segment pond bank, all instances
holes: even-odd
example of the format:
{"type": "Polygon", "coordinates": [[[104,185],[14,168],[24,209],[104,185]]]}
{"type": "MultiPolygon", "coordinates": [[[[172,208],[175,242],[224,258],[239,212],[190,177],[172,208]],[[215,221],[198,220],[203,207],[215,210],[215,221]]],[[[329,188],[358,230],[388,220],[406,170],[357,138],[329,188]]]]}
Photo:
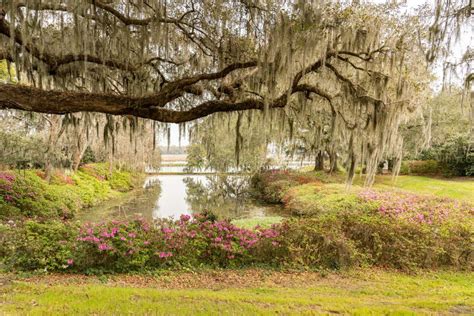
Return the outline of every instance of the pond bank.
{"type": "MultiPolygon", "coordinates": [[[[103,201],[96,205],[88,208],[84,208],[80,210],[75,218],[76,219],[82,222],[98,222],[114,218],[127,217],[145,217],[145,215],[139,207],[134,207],[138,201],[142,200],[144,196],[146,197],[150,190],[144,187],[139,183],[144,180],[140,180],[134,188],[127,192],[120,192],[120,194],[115,195],[108,199],[103,201]]],[[[153,194],[156,198],[151,197],[153,201],[158,197],[160,192],[159,187],[155,187],[153,194]]]]}
{"type": "Polygon", "coordinates": [[[72,219],[82,210],[92,207],[112,198],[119,197],[135,188],[137,184],[142,178],[142,174],[114,168],[110,174],[108,164],[91,164],[82,166],[76,173],[67,174],[62,171],[56,171],[49,183],[44,180],[44,173],[38,170],[16,170],[0,172],[0,218],[9,220],[19,218],[60,219],[72,219]]]}
{"type": "MultiPolygon", "coordinates": [[[[220,221],[212,214],[204,212],[197,216],[181,215],[177,221],[164,220],[151,222],[143,219],[132,221],[102,218],[103,223],[82,224],[70,221],[39,222],[35,221],[5,223],[1,227],[3,234],[2,252],[5,267],[12,270],[37,271],[70,271],[76,273],[138,272],[143,274],[164,269],[196,268],[201,267],[217,268],[266,266],[283,269],[290,267],[300,268],[343,269],[363,266],[388,267],[406,271],[416,271],[420,269],[439,269],[472,270],[474,254],[471,241],[474,233],[470,206],[461,202],[398,192],[385,192],[378,190],[358,190],[349,194],[341,184],[323,184],[306,175],[272,171],[259,181],[270,197],[274,196],[267,189],[288,188],[281,200],[296,215],[270,228],[258,228],[252,223],[220,221]]],[[[181,191],[195,192],[185,200],[191,203],[194,198],[208,208],[212,205],[232,214],[233,205],[222,204],[220,190],[216,196],[205,189],[224,187],[218,182],[200,183],[191,178],[186,180],[187,188],[181,184],[184,180],[172,175],[157,180],[181,183],[175,190],[162,191],[158,204],[163,196],[171,202],[183,203],[181,191]]],[[[236,181],[229,191],[238,198],[241,179],[228,180],[236,181]]]]}

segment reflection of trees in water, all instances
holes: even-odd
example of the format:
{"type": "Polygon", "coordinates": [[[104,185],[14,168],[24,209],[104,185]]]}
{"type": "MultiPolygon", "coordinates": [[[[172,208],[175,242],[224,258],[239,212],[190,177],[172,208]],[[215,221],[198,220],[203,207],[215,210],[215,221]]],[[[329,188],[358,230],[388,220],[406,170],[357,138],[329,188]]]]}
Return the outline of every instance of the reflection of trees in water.
{"type": "Polygon", "coordinates": [[[239,176],[210,176],[201,179],[191,178],[186,178],[183,180],[186,185],[186,201],[191,206],[193,211],[198,212],[206,210],[212,211],[220,218],[232,218],[241,214],[246,208],[246,201],[249,197],[249,177],[239,176]]]}
{"type": "Polygon", "coordinates": [[[134,218],[138,216],[141,216],[148,219],[152,219],[152,211],[155,207],[157,201],[161,192],[161,188],[157,179],[146,179],[143,188],[139,191],[135,192],[132,198],[126,202],[120,199],[107,201],[97,206],[90,209],[85,212],[81,212],[80,220],[87,222],[98,222],[110,219],[127,219],[134,218]]]}
{"type": "Polygon", "coordinates": [[[129,202],[120,206],[117,210],[117,215],[126,217],[130,218],[139,215],[152,220],[152,212],[155,207],[161,191],[160,183],[158,178],[147,178],[143,186],[142,193],[135,198],[129,202]]]}
{"type": "Polygon", "coordinates": [[[150,178],[146,178],[143,187],[144,189],[148,189],[158,187],[160,187],[160,181],[158,177],[148,177],[150,178]]]}

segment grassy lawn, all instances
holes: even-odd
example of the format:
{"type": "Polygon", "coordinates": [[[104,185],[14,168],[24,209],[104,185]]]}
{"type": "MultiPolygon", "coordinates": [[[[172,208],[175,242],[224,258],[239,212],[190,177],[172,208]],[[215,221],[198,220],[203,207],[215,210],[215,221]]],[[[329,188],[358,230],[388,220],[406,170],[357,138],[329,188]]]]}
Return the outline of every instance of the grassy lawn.
{"type": "MultiPolygon", "coordinates": [[[[474,202],[474,177],[454,178],[437,178],[422,176],[399,175],[394,182],[391,175],[377,175],[374,187],[389,189],[394,188],[401,189],[422,194],[432,194],[438,196],[462,200],[470,202],[474,202]]],[[[345,174],[341,173],[329,175],[325,172],[316,172],[317,176],[324,182],[329,182],[344,183],[345,179],[345,174]]],[[[363,176],[356,175],[354,179],[354,185],[359,186],[363,185],[364,180],[363,176]]],[[[303,168],[302,171],[307,172],[313,172],[303,168]]]]}
{"type": "Polygon", "coordinates": [[[427,194],[433,194],[438,196],[451,198],[474,202],[474,178],[466,178],[446,179],[434,178],[419,176],[399,176],[393,183],[390,176],[378,176],[376,180],[376,187],[382,187],[380,188],[391,186],[418,193],[427,194]]]}
{"type": "Polygon", "coordinates": [[[327,275],[311,272],[293,273],[273,272],[266,270],[243,270],[241,271],[222,271],[191,273],[173,273],[157,277],[121,276],[111,277],[101,283],[98,278],[81,276],[47,276],[4,282],[0,312],[6,315],[27,314],[37,315],[120,314],[155,314],[178,315],[187,314],[218,315],[225,314],[229,315],[290,314],[320,314],[339,313],[362,314],[395,314],[399,315],[426,314],[474,314],[474,274],[449,272],[427,273],[414,276],[378,270],[355,270],[339,274],[331,273],[327,275]]]}

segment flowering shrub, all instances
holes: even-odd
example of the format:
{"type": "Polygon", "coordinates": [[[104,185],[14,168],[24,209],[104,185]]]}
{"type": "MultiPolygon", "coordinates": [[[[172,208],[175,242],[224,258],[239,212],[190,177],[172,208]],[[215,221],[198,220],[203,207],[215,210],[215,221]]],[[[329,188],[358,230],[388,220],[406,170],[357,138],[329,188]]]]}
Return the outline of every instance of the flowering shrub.
{"type": "Polygon", "coordinates": [[[98,180],[103,181],[107,180],[106,179],[107,172],[105,165],[102,164],[100,167],[98,165],[94,164],[87,164],[80,167],[80,171],[84,172],[86,174],[92,176],[98,180]]]}
{"type": "Polygon", "coordinates": [[[409,270],[420,268],[433,268],[447,266],[463,269],[472,269],[474,265],[474,210],[471,204],[445,198],[412,194],[401,191],[383,191],[352,188],[351,192],[347,192],[342,184],[323,184],[318,182],[299,185],[284,190],[283,196],[279,198],[293,214],[303,216],[303,219],[290,221],[278,226],[280,248],[273,260],[284,265],[339,267],[358,265],[374,265],[409,270]]]}
{"type": "Polygon", "coordinates": [[[13,189],[13,185],[15,181],[15,177],[13,174],[5,172],[0,172],[0,209],[4,215],[2,216],[14,216],[18,214],[19,210],[14,207],[14,201],[17,196],[13,189]]]}
{"type": "Polygon", "coordinates": [[[95,224],[86,224],[80,228],[78,236],[76,240],[76,249],[74,259],[75,265],[86,268],[106,268],[120,270],[138,268],[147,262],[151,254],[147,246],[149,243],[149,225],[142,221],[139,220],[131,222],[125,222],[113,221],[105,223],[95,224]]]}
{"type": "Polygon", "coordinates": [[[135,270],[144,267],[153,268],[171,266],[198,266],[202,265],[223,267],[240,265],[253,262],[259,259],[256,255],[264,244],[271,244],[275,247],[279,244],[273,240],[279,235],[275,229],[261,229],[251,230],[239,228],[226,221],[209,221],[197,214],[193,219],[188,215],[182,215],[179,221],[163,220],[151,225],[141,219],[129,222],[122,222],[114,221],[97,224],[87,224],[81,228],[77,240],[77,258],[73,258],[77,269],[102,268],[119,271],[135,270]]]}
{"type": "Polygon", "coordinates": [[[470,217],[474,216],[474,206],[467,203],[452,199],[423,195],[419,195],[401,191],[387,191],[365,190],[357,195],[364,202],[374,202],[380,215],[406,220],[412,222],[426,224],[439,224],[448,221],[459,223],[465,222],[466,217],[470,217]]]}
{"type": "MultiPolygon", "coordinates": [[[[75,185],[74,180],[63,172],[59,170],[55,170],[51,176],[50,183],[50,184],[61,185],[65,185],[63,184],[70,185],[75,185]]],[[[43,170],[38,170],[35,172],[37,176],[44,180],[46,180],[46,174],[43,170]]]]}
{"type": "Polygon", "coordinates": [[[391,218],[365,214],[358,212],[343,211],[338,214],[329,214],[286,222],[278,227],[280,250],[276,252],[274,260],[281,265],[298,266],[319,266],[331,268],[339,268],[363,265],[373,265],[400,269],[408,271],[421,268],[429,268],[452,267],[459,269],[473,270],[474,266],[474,231],[463,225],[442,227],[415,224],[401,221],[395,221],[391,218]]]}
{"type": "Polygon", "coordinates": [[[4,186],[9,185],[11,185],[15,180],[15,176],[12,174],[8,172],[0,172],[0,185],[4,186]]]}
{"type": "Polygon", "coordinates": [[[13,185],[15,181],[15,175],[5,172],[0,172],[0,189],[1,197],[2,195],[4,201],[9,202],[13,202],[13,195],[15,194],[13,191],[13,185]]]}
{"type": "Polygon", "coordinates": [[[335,213],[346,210],[354,211],[362,208],[366,209],[371,207],[370,203],[361,204],[355,193],[346,192],[344,184],[330,184],[311,183],[307,184],[296,186],[286,191],[282,199],[283,202],[286,208],[296,215],[311,216],[318,216],[324,213],[335,213]]]}
{"type": "Polygon", "coordinates": [[[109,198],[113,193],[112,188],[122,191],[127,191],[132,188],[131,184],[132,173],[114,171],[110,181],[101,181],[94,177],[83,172],[79,171],[70,177],[59,172],[53,174],[50,183],[44,181],[44,172],[30,170],[12,172],[0,172],[0,219],[24,218],[63,219],[73,217],[75,212],[84,207],[92,206],[109,198]]]}
{"type": "Polygon", "coordinates": [[[252,179],[252,187],[256,196],[261,199],[269,203],[281,203],[286,192],[292,187],[303,184],[314,182],[320,182],[316,175],[293,172],[286,170],[270,170],[263,173],[256,174],[252,179]]]}
{"type": "Polygon", "coordinates": [[[54,173],[51,180],[51,184],[60,185],[73,185],[75,184],[74,181],[71,176],[67,175],[62,172],[57,171],[57,172],[54,173]]]}
{"type": "Polygon", "coordinates": [[[76,186],[60,184],[62,185],[49,184],[45,181],[32,170],[13,173],[13,180],[5,185],[0,185],[0,199],[8,203],[9,212],[4,205],[0,205],[0,218],[6,218],[8,219],[20,217],[27,218],[40,218],[44,219],[63,218],[71,218],[74,214],[83,204],[78,192],[81,190],[76,186]],[[14,216],[10,211],[14,209],[14,216]]]}
{"type": "Polygon", "coordinates": [[[59,270],[75,272],[123,272],[165,268],[232,267],[252,266],[256,264],[279,267],[340,268],[364,265],[373,265],[408,270],[424,268],[453,267],[459,269],[474,269],[473,231],[466,225],[448,226],[421,225],[415,222],[395,220],[388,216],[360,211],[342,211],[338,213],[328,213],[315,217],[289,220],[266,229],[257,227],[252,230],[239,228],[226,221],[210,221],[199,215],[192,217],[184,215],[177,221],[164,220],[151,224],[139,219],[128,222],[113,221],[97,224],[87,224],[80,227],[73,224],[58,222],[39,223],[31,221],[0,225],[0,264],[10,269],[31,270],[59,270]]]}

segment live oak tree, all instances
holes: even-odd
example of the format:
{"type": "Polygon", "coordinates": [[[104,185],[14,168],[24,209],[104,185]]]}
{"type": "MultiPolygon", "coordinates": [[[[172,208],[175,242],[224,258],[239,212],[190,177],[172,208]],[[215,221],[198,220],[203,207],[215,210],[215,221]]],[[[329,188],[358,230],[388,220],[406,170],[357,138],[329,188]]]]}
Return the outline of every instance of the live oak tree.
{"type": "Polygon", "coordinates": [[[368,174],[366,184],[371,185],[379,161],[388,153],[395,154],[402,148],[397,127],[406,114],[417,107],[416,94],[425,89],[427,82],[420,82],[418,78],[425,76],[426,65],[439,55],[440,45],[450,30],[437,30],[445,22],[444,15],[457,12],[456,1],[438,1],[429,34],[419,34],[424,21],[399,13],[397,4],[375,5],[352,3],[332,4],[325,1],[279,0],[178,0],[174,1],[118,0],[68,0],[58,1],[2,0],[0,12],[0,58],[15,66],[18,84],[0,83],[0,108],[22,110],[53,114],[69,114],[79,112],[98,112],[107,114],[110,126],[116,125],[114,116],[137,117],[165,123],[185,123],[219,112],[254,110],[263,112],[262,126],[272,119],[279,121],[281,130],[288,130],[292,117],[310,113],[307,109],[325,101],[333,118],[332,130],[333,142],[348,147],[349,181],[353,176],[356,162],[364,161],[368,174]]]}

